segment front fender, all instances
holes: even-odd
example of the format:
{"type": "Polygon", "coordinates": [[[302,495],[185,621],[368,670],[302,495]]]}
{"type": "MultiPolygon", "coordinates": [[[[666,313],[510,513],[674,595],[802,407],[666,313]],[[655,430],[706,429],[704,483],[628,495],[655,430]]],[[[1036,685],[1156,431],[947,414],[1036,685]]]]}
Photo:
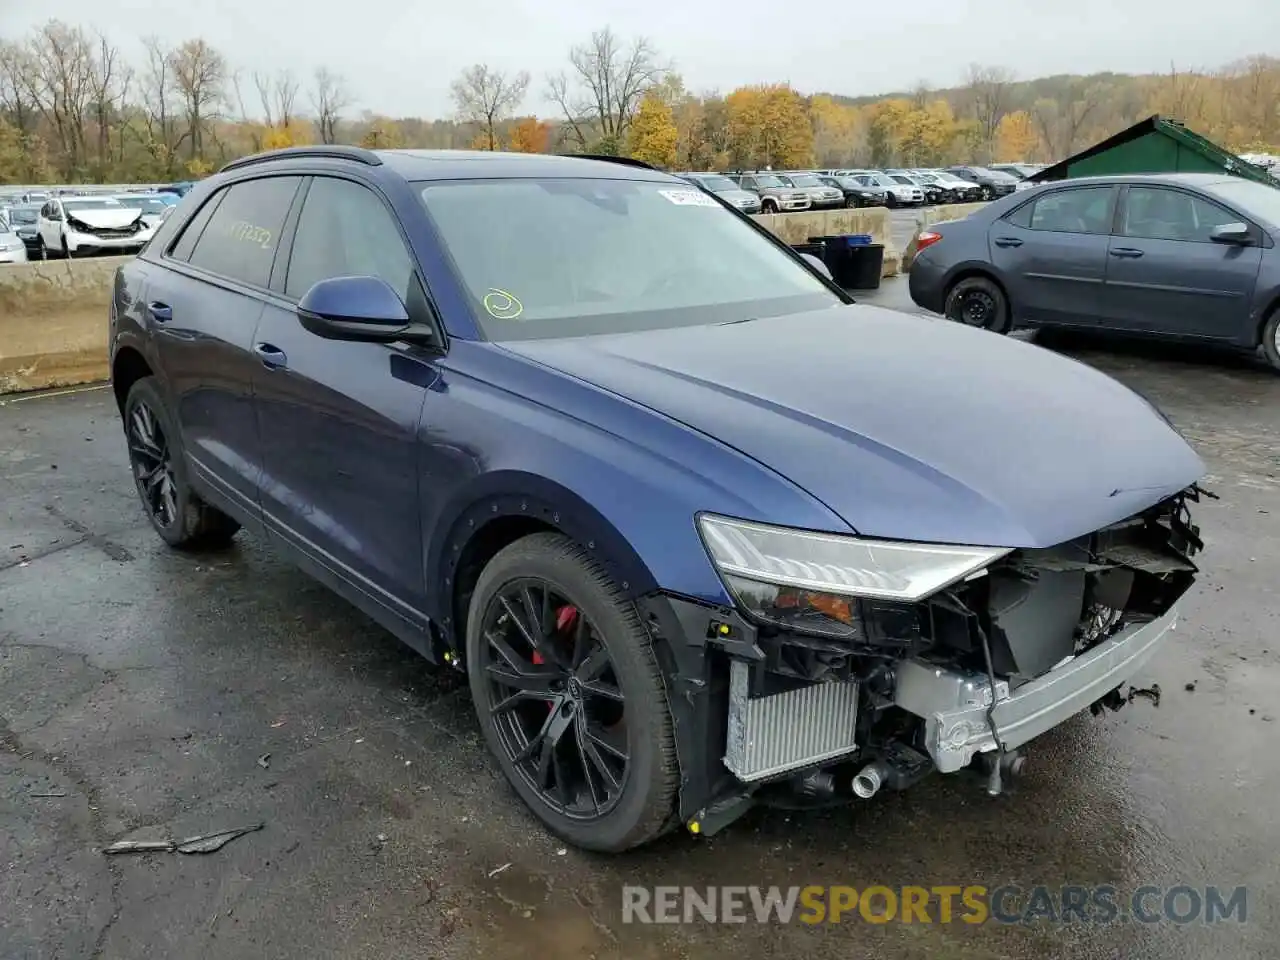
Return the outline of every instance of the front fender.
{"type": "Polygon", "coordinates": [[[459,562],[472,538],[482,533],[487,525],[510,519],[533,520],[556,529],[580,543],[607,567],[612,578],[634,599],[657,588],[656,578],[625,536],[603,514],[575,492],[543,477],[519,471],[501,471],[484,475],[443,509],[433,530],[427,536],[428,547],[425,565],[427,583],[439,585],[441,589],[430,591],[429,617],[452,631],[455,612],[452,608],[453,588],[459,562]]]}
{"type": "Polygon", "coordinates": [[[441,623],[452,613],[451,559],[477,531],[497,518],[530,517],[563,532],[597,552],[633,597],[658,589],[715,604],[728,603],[728,597],[699,537],[694,517],[703,511],[812,529],[846,530],[839,517],[789,480],[743,454],[648,408],[485,343],[454,341],[438,382],[424,405],[420,475],[427,614],[441,623]]]}

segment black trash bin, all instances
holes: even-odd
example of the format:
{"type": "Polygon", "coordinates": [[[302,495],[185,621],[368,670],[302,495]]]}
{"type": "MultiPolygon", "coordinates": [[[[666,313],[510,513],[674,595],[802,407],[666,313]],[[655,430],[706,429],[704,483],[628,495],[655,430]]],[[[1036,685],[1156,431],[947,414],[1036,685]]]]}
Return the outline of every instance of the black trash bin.
{"type": "Polygon", "coordinates": [[[875,243],[849,245],[848,250],[849,263],[847,279],[840,284],[848,289],[861,290],[874,290],[879,288],[883,271],[884,245],[875,243]]]}
{"type": "Polygon", "coordinates": [[[820,245],[823,249],[822,258],[836,283],[843,286],[843,277],[848,273],[848,254],[849,238],[842,235],[808,237],[809,245],[820,245]]]}
{"type": "Polygon", "coordinates": [[[824,259],[836,283],[847,289],[876,289],[879,285],[879,274],[883,260],[883,246],[871,243],[872,237],[866,234],[808,237],[810,243],[822,242],[825,249],[824,259]]]}

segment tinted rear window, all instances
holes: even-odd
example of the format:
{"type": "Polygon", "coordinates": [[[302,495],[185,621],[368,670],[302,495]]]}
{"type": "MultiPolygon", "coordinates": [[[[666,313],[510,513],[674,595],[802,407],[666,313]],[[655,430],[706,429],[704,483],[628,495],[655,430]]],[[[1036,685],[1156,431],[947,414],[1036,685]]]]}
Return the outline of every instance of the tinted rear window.
{"type": "Polygon", "coordinates": [[[272,177],[240,182],[231,186],[201,234],[189,259],[192,265],[227,278],[263,288],[267,287],[282,227],[300,181],[299,177],[272,177]]]}

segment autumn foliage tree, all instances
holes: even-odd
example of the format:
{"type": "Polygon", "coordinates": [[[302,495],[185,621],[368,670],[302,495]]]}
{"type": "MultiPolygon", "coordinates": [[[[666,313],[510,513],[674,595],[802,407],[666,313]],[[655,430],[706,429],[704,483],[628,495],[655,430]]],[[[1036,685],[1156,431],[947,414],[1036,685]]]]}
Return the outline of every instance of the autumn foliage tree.
{"type": "Polygon", "coordinates": [[[630,127],[628,139],[628,148],[632,157],[663,168],[669,168],[675,165],[679,135],[671,107],[656,91],[650,91],[642,99],[630,127]]]}
{"type": "Polygon", "coordinates": [[[1025,111],[1015,111],[1004,116],[998,125],[996,133],[995,160],[1003,162],[1032,161],[1039,159],[1042,154],[1040,136],[1036,129],[1031,115],[1025,111]]]}
{"type": "Polygon", "coordinates": [[[765,167],[783,169],[805,167],[812,162],[814,137],[805,100],[788,84],[741,87],[726,97],[729,150],[735,164],[745,167],[765,167]]]}
{"type": "Polygon", "coordinates": [[[547,153],[550,145],[552,128],[550,123],[531,116],[521,118],[512,124],[508,137],[508,149],[513,152],[528,153],[547,153]]]}

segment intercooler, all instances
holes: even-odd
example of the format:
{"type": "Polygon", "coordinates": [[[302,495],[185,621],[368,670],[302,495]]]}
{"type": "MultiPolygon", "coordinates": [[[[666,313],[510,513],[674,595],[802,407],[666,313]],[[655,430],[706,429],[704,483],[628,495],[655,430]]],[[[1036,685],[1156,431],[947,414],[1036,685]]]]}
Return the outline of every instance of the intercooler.
{"type": "Polygon", "coordinates": [[[752,782],[856,752],[855,738],[859,684],[851,681],[833,681],[757,698],[750,698],[750,665],[736,660],[731,662],[727,745],[724,763],[740,780],[752,782]]]}

